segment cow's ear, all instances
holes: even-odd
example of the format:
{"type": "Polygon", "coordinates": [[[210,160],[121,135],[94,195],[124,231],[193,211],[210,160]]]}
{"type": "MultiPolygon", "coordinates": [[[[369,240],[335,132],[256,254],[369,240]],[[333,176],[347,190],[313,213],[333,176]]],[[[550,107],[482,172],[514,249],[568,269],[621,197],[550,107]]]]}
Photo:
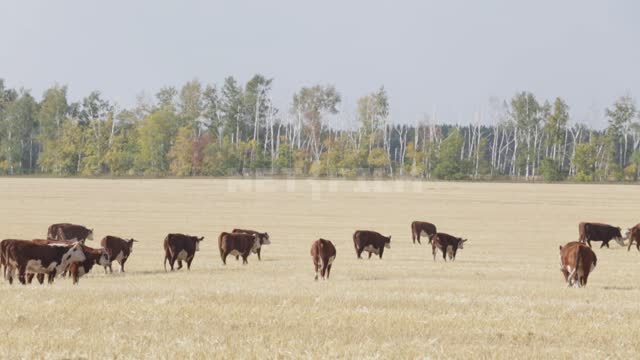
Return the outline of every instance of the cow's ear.
{"type": "Polygon", "coordinates": [[[205,238],[203,237],[198,238],[199,241],[201,241],[205,238]]]}

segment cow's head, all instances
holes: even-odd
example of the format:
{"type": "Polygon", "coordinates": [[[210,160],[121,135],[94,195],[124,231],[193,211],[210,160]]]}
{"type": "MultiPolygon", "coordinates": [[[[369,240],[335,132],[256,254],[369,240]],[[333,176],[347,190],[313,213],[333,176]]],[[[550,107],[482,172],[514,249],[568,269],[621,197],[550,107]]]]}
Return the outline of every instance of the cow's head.
{"type": "Polygon", "coordinates": [[[625,246],[624,240],[629,236],[627,235],[624,239],[621,233],[621,228],[619,227],[617,227],[614,233],[614,240],[621,246],[625,246]]]}
{"type": "Polygon", "coordinates": [[[86,257],[83,250],[81,242],[76,242],[68,248],[67,252],[63,255],[62,260],[60,265],[63,270],[67,265],[74,262],[82,262],[86,260],[86,257]]]}
{"type": "Polygon", "coordinates": [[[204,237],[194,237],[195,241],[195,250],[198,251],[199,251],[199,244],[202,240],[203,242],[204,237]]]}
{"type": "Polygon", "coordinates": [[[391,235],[385,238],[385,242],[384,246],[387,248],[390,248],[391,236],[391,235]]]}
{"type": "Polygon", "coordinates": [[[93,240],[93,231],[95,230],[91,229],[90,229],[88,234],[86,238],[86,239],[91,240],[93,240]]]}
{"type": "Polygon", "coordinates": [[[464,247],[464,243],[469,240],[467,239],[465,239],[459,238],[458,247],[458,249],[463,249],[464,247]]]}
{"type": "Polygon", "coordinates": [[[137,240],[136,240],[132,238],[133,239],[127,240],[127,244],[130,254],[132,251],[133,243],[139,241],[137,240]]]}
{"type": "Polygon", "coordinates": [[[99,265],[105,267],[103,266],[108,266],[111,262],[111,260],[108,252],[106,249],[102,249],[100,256],[96,262],[99,265]]]}
{"type": "Polygon", "coordinates": [[[261,245],[270,245],[271,243],[269,238],[269,234],[266,232],[264,233],[260,233],[259,235],[260,239],[259,240],[261,245]]]}

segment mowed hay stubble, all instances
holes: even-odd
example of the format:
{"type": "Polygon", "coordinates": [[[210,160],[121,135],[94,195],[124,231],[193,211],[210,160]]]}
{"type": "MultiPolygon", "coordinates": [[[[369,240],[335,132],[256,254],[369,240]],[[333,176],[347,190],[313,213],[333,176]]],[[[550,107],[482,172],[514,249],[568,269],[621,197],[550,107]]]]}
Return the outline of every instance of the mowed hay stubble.
{"type": "Polygon", "coordinates": [[[172,358],[177,356],[263,358],[283,357],[412,358],[499,358],[632,357],[640,351],[640,319],[638,314],[640,253],[611,244],[611,249],[595,249],[599,262],[585,289],[567,289],[559,269],[558,245],[577,239],[578,221],[601,221],[626,228],[640,221],[636,208],[640,195],[636,186],[403,182],[385,181],[237,180],[117,180],[0,178],[2,238],[44,238],[48,224],[66,221],[84,224],[95,229],[95,240],[86,244],[99,248],[99,240],[106,234],[137,238],[125,273],[108,276],[97,266],[74,287],[69,279],[57,278],[54,286],[0,284],[0,357],[172,358]],[[264,248],[262,261],[252,254],[246,267],[231,257],[223,267],[217,247],[217,234],[238,227],[270,232],[272,244],[264,248]],[[412,220],[433,221],[441,231],[470,239],[455,261],[444,263],[440,253],[433,262],[430,245],[412,245],[410,226],[412,220]],[[162,241],[168,232],[181,232],[205,237],[189,271],[164,273],[162,241]],[[351,236],[356,229],[370,229],[393,237],[383,259],[357,260],[351,236]],[[329,281],[316,281],[309,251],[311,242],[321,237],[333,241],[338,251],[329,281]]]}

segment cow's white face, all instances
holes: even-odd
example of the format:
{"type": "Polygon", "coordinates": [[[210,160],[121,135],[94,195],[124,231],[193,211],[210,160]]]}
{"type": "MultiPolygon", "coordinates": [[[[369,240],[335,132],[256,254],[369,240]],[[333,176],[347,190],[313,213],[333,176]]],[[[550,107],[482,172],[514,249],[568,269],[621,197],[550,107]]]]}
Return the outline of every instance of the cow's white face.
{"type": "Polygon", "coordinates": [[[255,250],[259,249],[261,246],[261,238],[259,235],[255,235],[254,237],[254,241],[251,250],[255,252],[255,250]]]}
{"type": "Polygon", "coordinates": [[[88,241],[89,240],[93,240],[93,230],[91,230],[87,236],[88,241]]]}
{"type": "Polygon", "coordinates": [[[84,253],[80,244],[76,243],[75,245],[71,246],[67,252],[63,255],[61,264],[59,266],[58,272],[62,272],[60,270],[65,268],[69,263],[78,262],[82,262],[86,260],[86,257],[84,253]]]}
{"type": "Polygon", "coordinates": [[[461,239],[458,244],[458,249],[464,249],[464,243],[468,240],[466,239],[461,239]]]}
{"type": "Polygon", "coordinates": [[[200,241],[196,241],[195,247],[195,251],[199,251],[200,250],[199,245],[200,241]]]}
{"type": "Polygon", "coordinates": [[[107,252],[103,252],[98,260],[98,264],[102,266],[106,266],[110,264],[110,258],[107,252]]]}
{"type": "Polygon", "coordinates": [[[626,239],[621,237],[617,237],[613,239],[621,246],[625,246],[624,239],[626,239]]]}
{"type": "Polygon", "coordinates": [[[260,241],[262,245],[269,245],[271,244],[268,233],[265,233],[260,236],[260,241]]]}
{"type": "Polygon", "coordinates": [[[390,248],[391,236],[389,236],[387,240],[386,242],[385,240],[385,248],[390,248]]]}

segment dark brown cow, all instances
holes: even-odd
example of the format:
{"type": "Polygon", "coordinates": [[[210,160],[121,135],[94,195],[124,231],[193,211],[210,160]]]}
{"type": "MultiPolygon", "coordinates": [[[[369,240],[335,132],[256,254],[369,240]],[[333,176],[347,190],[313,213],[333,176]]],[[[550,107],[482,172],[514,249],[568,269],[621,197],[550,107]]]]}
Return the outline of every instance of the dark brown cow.
{"type": "Polygon", "coordinates": [[[589,274],[594,271],[597,261],[596,255],[591,248],[579,242],[568,242],[565,246],[559,246],[560,254],[561,270],[569,287],[580,287],[586,286],[589,274]]]}
{"type": "Polygon", "coordinates": [[[53,272],[60,273],[71,263],[84,261],[86,258],[81,244],[75,242],[73,245],[61,244],[50,244],[44,245],[24,240],[8,240],[4,255],[7,267],[6,276],[11,284],[13,282],[14,272],[17,268],[19,275],[19,279],[22,284],[26,284],[26,276],[27,272],[48,274],[53,272]]]}
{"type": "MultiPolygon", "coordinates": [[[[62,240],[38,239],[33,239],[32,242],[43,245],[54,244],[72,245],[76,241],[62,240]]],[[[31,284],[34,277],[35,273],[27,272],[27,284],[31,284]]],[[[44,281],[45,274],[39,272],[37,275],[38,282],[42,285],[44,281]]],[[[48,283],[53,283],[56,274],[57,273],[53,272],[48,274],[48,283]]],[[[68,269],[64,269],[64,270],[61,274],[61,276],[65,277],[68,269]]]]}
{"type": "Polygon", "coordinates": [[[106,274],[108,268],[110,273],[112,273],[112,261],[117,261],[120,265],[120,272],[125,272],[124,267],[125,263],[130,255],[132,251],[133,243],[138,241],[134,239],[125,240],[119,237],[109,235],[104,237],[101,241],[101,246],[106,249],[109,255],[110,259],[109,263],[103,267],[106,274]]]}
{"type": "Polygon", "coordinates": [[[638,224],[637,224],[633,227],[628,229],[625,235],[625,239],[629,238],[628,251],[629,251],[631,247],[634,242],[636,243],[636,247],[640,252],[640,223],[638,224]]]}
{"type": "Polygon", "coordinates": [[[313,259],[315,274],[315,280],[318,280],[318,272],[320,271],[322,279],[325,279],[325,273],[328,280],[333,262],[335,260],[336,254],[336,249],[331,241],[320,238],[312,243],[310,253],[313,259]]]}
{"type": "Polygon", "coordinates": [[[431,244],[433,236],[437,233],[436,226],[433,224],[428,222],[414,221],[411,223],[412,237],[413,243],[415,244],[417,239],[417,243],[421,244],[420,238],[422,234],[423,235],[428,236],[429,242],[427,243],[431,244]]]}
{"type": "Polygon", "coordinates": [[[68,223],[62,223],[58,224],[54,224],[49,226],[47,234],[47,239],[56,240],[62,240],[79,241],[84,243],[86,239],[93,240],[93,229],[89,229],[81,225],[77,225],[68,223]]]}
{"type": "Polygon", "coordinates": [[[432,250],[434,261],[436,260],[436,255],[437,249],[441,249],[445,262],[448,254],[450,260],[455,261],[456,254],[459,249],[463,249],[464,243],[469,239],[463,239],[459,237],[455,237],[451,235],[444,233],[438,233],[433,237],[432,246],[432,250]]]}
{"type": "Polygon", "coordinates": [[[86,258],[84,261],[71,263],[69,266],[69,272],[73,280],[74,285],[78,283],[80,277],[90,272],[94,265],[105,266],[110,265],[110,259],[108,251],[104,248],[98,249],[91,248],[87,246],[83,245],[82,246],[86,258]]]}
{"type": "Polygon", "coordinates": [[[167,235],[164,241],[165,257],[164,266],[166,272],[166,263],[168,259],[172,272],[174,269],[174,263],[178,261],[178,270],[182,269],[182,261],[187,262],[187,269],[190,270],[190,266],[193,260],[196,251],[199,251],[199,244],[205,237],[190,236],[190,235],[172,233],[167,235]]]}
{"type": "Polygon", "coordinates": [[[384,250],[385,247],[390,249],[391,236],[386,237],[377,232],[373,231],[363,230],[359,230],[354,233],[353,238],[355,250],[358,258],[360,259],[363,251],[369,252],[369,260],[373,253],[379,255],[379,258],[382,259],[384,250]]]}
{"type": "Polygon", "coordinates": [[[243,264],[248,264],[247,259],[251,252],[260,247],[260,242],[258,236],[244,233],[232,233],[222,232],[219,236],[219,250],[224,265],[226,265],[226,259],[228,255],[237,256],[242,256],[243,260],[243,264]]]}
{"type": "Polygon", "coordinates": [[[602,241],[601,248],[605,246],[609,249],[609,240],[614,239],[620,246],[625,246],[620,227],[616,227],[606,224],[586,222],[581,222],[579,225],[579,241],[587,244],[591,248],[591,241],[602,241]]]}
{"type": "MultiPolygon", "coordinates": [[[[266,232],[263,233],[252,230],[238,229],[233,229],[232,233],[243,233],[253,235],[257,235],[260,243],[260,247],[255,248],[257,249],[252,249],[252,252],[257,254],[258,259],[261,260],[261,249],[263,245],[270,245],[271,243],[269,238],[269,234],[266,232]]],[[[239,256],[240,255],[236,256],[236,260],[238,260],[239,256]]]]}

